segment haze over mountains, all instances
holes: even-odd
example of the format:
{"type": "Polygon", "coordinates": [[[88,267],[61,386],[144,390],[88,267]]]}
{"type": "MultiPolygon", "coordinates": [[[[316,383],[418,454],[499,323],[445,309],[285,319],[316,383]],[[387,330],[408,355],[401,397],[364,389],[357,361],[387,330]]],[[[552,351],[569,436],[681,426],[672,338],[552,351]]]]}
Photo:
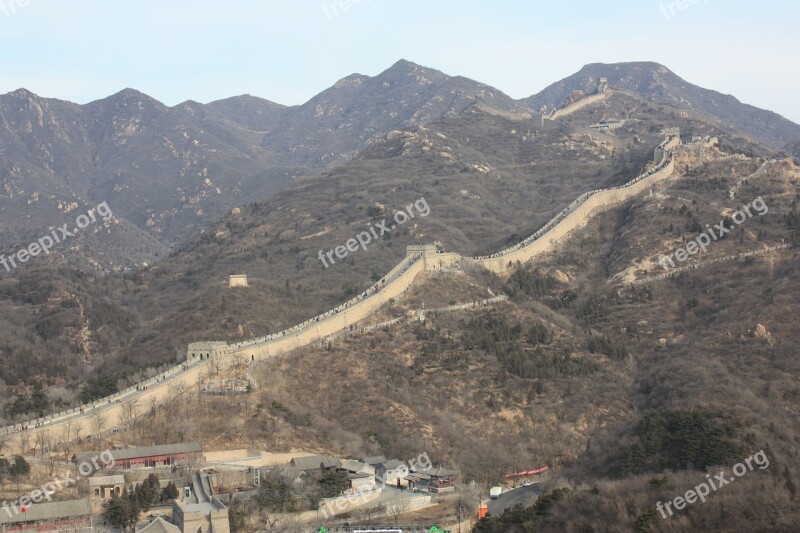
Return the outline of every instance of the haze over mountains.
{"type": "Polygon", "coordinates": [[[398,128],[411,127],[459,114],[476,103],[499,114],[532,119],[543,105],[558,106],[575,91],[592,92],[600,77],[607,77],[612,88],[636,93],[647,100],[706,117],[723,129],[776,149],[800,138],[800,127],[774,113],[751,107],[731,97],[691,85],[661,65],[649,63],[594,64],[528,98],[517,101],[489,86],[462,77],[452,76],[402,60],[378,76],[350,75],[302,105],[289,107],[246,95],[205,104],[189,101],[170,108],[131,88],[85,106],[41,97],[21,89],[0,97],[0,171],[4,183],[0,205],[0,237],[9,250],[40,235],[42,228],[67,222],[83,210],[106,200],[116,215],[116,223],[81,237],[69,250],[61,250],[74,264],[103,269],[131,267],[163,257],[171,248],[193,237],[233,208],[264,199],[292,185],[299,177],[315,175],[351,159],[374,139],[398,128]]]}

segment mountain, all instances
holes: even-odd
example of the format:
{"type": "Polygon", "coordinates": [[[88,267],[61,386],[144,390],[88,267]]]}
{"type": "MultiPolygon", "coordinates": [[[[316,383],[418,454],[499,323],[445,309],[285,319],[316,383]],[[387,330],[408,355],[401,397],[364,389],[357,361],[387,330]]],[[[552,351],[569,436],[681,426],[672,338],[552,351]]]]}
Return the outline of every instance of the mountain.
{"type": "MultiPolygon", "coordinates": [[[[618,90],[602,101],[552,122],[529,116],[499,95],[443,105],[419,87],[413,105],[430,105],[438,119],[395,118],[407,124],[371,137],[356,154],[319,173],[290,180],[267,199],[251,200],[214,221],[156,264],[127,273],[91,274],[60,264],[36,264],[0,278],[0,382],[6,421],[29,420],[45,404],[50,412],[79,404],[79,393],[96,397],[140,381],[185,356],[187,342],[206,340],[238,341],[279,331],[342,303],[376,282],[405,255],[406,245],[435,242],[464,255],[491,254],[528,236],[583,192],[621,185],[650,165],[663,128],[679,127],[684,137],[717,136],[720,145],[677,148],[674,175],[609,211],[593,214],[585,226],[558,239],[554,248],[504,277],[477,270],[421,273],[409,292],[383,306],[366,324],[385,325],[259,362],[249,367],[258,387],[245,396],[208,396],[196,386],[175,386],[162,409],[155,405],[110,436],[58,444],[64,455],[123,442],[134,445],[199,440],[213,450],[234,442],[237,448],[410,457],[422,450],[480,488],[503,482],[505,473],[549,465],[552,482],[543,489],[564,488],[534,511],[515,510],[507,520],[538,520],[537,531],[657,530],[662,523],[655,506],[699,485],[708,471],[719,472],[765,449],[772,467],[752,471],[703,503],[702,511],[675,516],[687,530],[756,530],[771,522],[795,531],[797,413],[800,336],[791,317],[798,314],[800,224],[791,199],[798,195],[797,166],[774,150],[699,113],[680,114],[633,91],[618,90]],[[766,206],[686,261],[688,269],[670,278],[631,283],[663,272],[657,258],[688,247],[707,224],[730,222],[757,198],[766,206]],[[330,250],[423,197],[429,210],[327,268],[318,259],[319,250],[330,250]],[[608,117],[625,118],[624,126],[606,132],[586,127],[608,117]],[[250,286],[228,288],[228,275],[247,273],[250,286]],[[500,294],[509,300],[471,307],[471,303],[500,294]]],[[[131,90],[85,107],[23,95],[3,111],[18,123],[38,106],[42,118],[24,123],[13,147],[28,166],[44,174],[52,166],[42,154],[77,146],[91,154],[63,158],[64,173],[46,174],[62,195],[92,188],[69,174],[89,165],[125,169],[115,160],[146,151],[173,169],[169,146],[186,137],[247,162],[245,154],[289,158],[281,149],[270,154],[263,141],[291,115],[321,124],[315,139],[326,139],[335,123],[356,140],[347,120],[379,123],[356,109],[302,118],[302,107],[284,108],[248,96],[209,105],[186,102],[172,109],[131,90]]],[[[359,87],[345,86],[318,101],[323,108],[355,99],[359,87]]],[[[320,146],[304,148],[302,158],[312,162],[320,146]]],[[[149,173],[160,165],[146,160],[135,163],[149,173]]],[[[490,531],[512,531],[514,526],[498,522],[490,531]]],[[[167,186],[155,180],[148,185],[164,193],[167,186]]],[[[140,184],[128,169],[125,183],[140,184]]],[[[18,187],[29,185],[18,171],[18,187]]]]}
{"type": "Polygon", "coordinates": [[[116,216],[112,225],[76,238],[73,246],[58,248],[49,259],[102,270],[125,270],[156,262],[203,231],[233,209],[268,198],[300,180],[345,164],[381,137],[398,128],[422,126],[441,119],[458,117],[470,108],[514,120],[529,120],[542,105],[557,106],[580,92],[594,91],[600,77],[607,77],[613,88],[668,107],[678,118],[695,117],[733,138],[741,133],[749,136],[755,153],[785,145],[800,138],[800,127],[775,114],[744,105],[731,97],[691,85],[656,63],[593,64],[528,99],[517,101],[488,85],[401,60],[377,76],[349,75],[302,105],[288,107],[246,94],[202,105],[192,100],[170,107],[132,88],[84,105],[43,98],[23,89],[0,96],[0,240],[8,253],[38,238],[46,228],[71,221],[79,212],[106,201],[116,216]]]}
{"type": "Polygon", "coordinates": [[[353,74],[342,79],[304,104],[289,108],[281,108],[270,102],[246,96],[210,103],[209,107],[219,111],[233,120],[244,121],[265,134],[261,145],[270,152],[273,162],[279,164],[301,164],[312,170],[321,170],[350,159],[372,139],[395,128],[423,123],[457,114],[476,102],[482,102],[500,111],[527,117],[532,116],[529,109],[496,89],[465,78],[449,76],[439,71],[402,60],[375,77],[353,74]]]}
{"type": "MultiPolygon", "coordinates": [[[[131,226],[131,241],[103,259],[103,268],[114,268],[163,256],[169,246],[186,240],[234,207],[269,197],[301,176],[311,175],[350,159],[372,139],[395,128],[456,114],[477,101],[520,116],[530,116],[526,108],[494,88],[403,61],[375,77],[350,75],[302,106],[287,107],[252,96],[240,96],[204,105],[190,100],[171,108],[134,89],[126,89],[114,95],[83,105],[43,98],[22,89],[0,97],[0,173],[5,197],[0,198],[0,235],[3,242],[22,245],[43,228],[62,222],[54,206],[75,203],[89,205],[107,201],[122,225],[131,226]],[[24,211],[26,223],[22,228],[14,223],[24,211]]],[[[81,264],[93,258],[76,256],[81,264]]]]}
{"type": "Polygon", "coordinates": [[[549,86],[535,95],[522,101],[533,109],[540,109],[543,105],[560,107],[573,91],[579,90],[589,94],[596,89],[600,78],[606,78],[611,88],[636,93],[655,103],[668,105],[713,119],[721,127],[747,134],[773,148],[779,148],[788,142],[800,139],[800,126],[771,111],[763,110],[741,102],[733,96],[706,89],[685,81],[666,67],[655,62],[628,62],[611,64],[595,63],[586,65],[580,71],[549,86]]]}
{"type": "Polygon", "coordinates": [[[800,164],[800,140],[798,140],[787,144],[784,146],[782,151],[788,155],[793,158],[796,163],[800,164]]]}
{"type": "Polygon", "coordinates": [[[556,123],[508,113],[477,103],[441,119],[391,131],[376,138],[348,162],[314,176],[302,178],[264,200],[249,203],[225,215],[156,264],[129,274],[103,277],[103,291],[72,282],[73,274],[19,271],[6,282],[10,300],[0,301],[0,328],[5,315],[12,324],[24,313],[34,325],[42,313],[36,305],[20,307],[27,294],[70,294],[87,309],[102,305],[94,300],[109,295],[105,319],[143,333],[110,336],[100,320],[78,329],[73,307],[59,312],[60,321],[50,321],[45,338],[37,328],[9,328],[8,342],[15,341],[15,353],[78,346],[76,356],[104,352],[103,365],[140,367],[179,352],[201,332],[204,337],[235,341],[283,329],[333,307],[367,287],[401,260],[408,244],[436,241],[465,255],[485,255],[514,244],[534,232],[582,192],[624,184],[650,163],[662,128],[679,126],[686,136],[716,135],[728,153],[757,151],[748,141],[730,135],[711,124],[692,118],[675,119],[668,110],[654,112],[636,96],[617,92],[600,106],[588,107],[556,123]],[[327,268],[318,260],[318,251],[332,250],[365,227],[422,198],[430,205],[430,214],[385,235],[362,253],[327,268]],[[585,124],[598,121],[597,113],[625,111],[628,123],[612,134],[586,134],[585,124]],[[225,283],[229,274],[247,273],[251,288],[232,294],[225,283]],[[76,343],[75,331],[91,332],[86,342],[76,343]]]}

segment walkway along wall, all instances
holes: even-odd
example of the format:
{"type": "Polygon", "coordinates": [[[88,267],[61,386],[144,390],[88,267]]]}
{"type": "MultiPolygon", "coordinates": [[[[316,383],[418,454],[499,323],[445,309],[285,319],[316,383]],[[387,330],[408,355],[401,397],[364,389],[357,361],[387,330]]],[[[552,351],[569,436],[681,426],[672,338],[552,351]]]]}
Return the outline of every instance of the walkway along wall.
{"type": "Polygon", "coordinates": [[[674,170],[674,160],[670,159],[664,168],[641,180],[626,187],[598,192],[590,197],[580,206],[540,238],[520,249],[495,257],[483,259],[464,258],[466,263],[480,266],[496,273],[501,273],[508,270],[518,261],[523,264],[538,255],[550,250],[571,231],[585,226],[593,215],[621,204],[635,195],[653,186],[657,182],[670,176],[674,170]]]}
{"type": "Polygon", "coordinates": [[[609,95],[611,91],[607,91],[588,96],[566,107],[557,110],[550,115],[545,117],[550,120],[555,120],[564,116],[568,115],[595,103],[604,100],[609,95]]]}
{"type": "Polygon", "coordinates": [[[410,268],[393,280],[385,285],[381,290],[367,298],[331,316],[310,324],[293,334],[267,342],[232,350],[237,354],[245,354],[248,358],[258,361],[291,351],[295,349],[309,345],[326,337],[342,331],[371,316],[381,307],[403,294],[410,286],[417,275],[425,270],[425,261],[417,260],[410,268]]]}

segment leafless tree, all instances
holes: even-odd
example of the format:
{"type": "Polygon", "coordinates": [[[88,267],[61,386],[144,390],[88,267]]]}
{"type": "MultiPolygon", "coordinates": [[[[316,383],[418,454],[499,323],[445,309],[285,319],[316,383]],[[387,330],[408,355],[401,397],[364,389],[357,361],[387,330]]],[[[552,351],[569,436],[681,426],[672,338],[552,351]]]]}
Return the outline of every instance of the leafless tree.
{"type": "Polygon", "coordinates": [[[259,516],[261,523],[264,527],[263,531],[266,533],[276,533],[285,531],[284,527],[285,525],[285,518],[276,514],[270,514],[266,512],[261,512],[259,516]]]}
{"type": "Polygon", "coordinates": [[[180,381],[174,383],[170,385],[170,395],[173,401],[181,401],[185,399],[185,397],[189,391],[189,386],[184,382],[180,381]]]}
{"type": "Polygon", "coordinates": [[[135,398],[122,404],[122,411],[120,415],[120,425],[125,426],[129,425],[136,417],[137,408],[140,403],[140,398],[135,398]]]}
{"type": "Polygon", "coordinates": [[[228,356],[228,372],[231,377],[243,374],[247,369],[250,362],[246,353],[236,352],[228,356]]]}
{"type": "Polygon", "coordinates": [[[210,357],[208,367],[208,373],[209,377],[219,374],[221,369],[222,365],[221,357],[215,354],[210,357]]]}
{"type": "Polygon", "coordinates": [[[371,524],[373,515],[377,516],[381,516],[387,512],[386,508],[382,505],[377,505],[379,506],[369,507],[364,510],[362,514],[366,516],[367,522],[369,524],[371,524]]]}
{"type": "Polygon", "coordinates": [[[55,454],[50,454],[49,459],[48,457],[49,474],[50,476],[54,476],[56,471],[57,455],[55,454]]]}
{"type": "Polygon", "coordinates": [[[35,446],[33,451],[36,456],[36,450],[38,449],[43,458],[47,454],[52,446],[52,440],[49,431],[44,431],[44,430],[37,433],[34,440],[35,446]]]}
{"type": "Polygon", "coordinates": [[[95,410],[92,414],[92,420],[94,425],[95,433],[101,433],[104,425],[106,417],[102,414],[100,410],[95,410]]]}
{"type": "Polygon", "coordinates": [[[386,509],[387,513],[391,516],[395,524],[399,523],[399,518],[409,510],[409,503],[404,499],[400,500],[396,500],[390,503],[386,504],[386,509]]]}
{"type": "Polygon", "coordinates": [[[31,437],[28,432],[24,432],[20,434],[20,447],[24,455],[29,451],[30,447],[30,443],[31,437]]]}

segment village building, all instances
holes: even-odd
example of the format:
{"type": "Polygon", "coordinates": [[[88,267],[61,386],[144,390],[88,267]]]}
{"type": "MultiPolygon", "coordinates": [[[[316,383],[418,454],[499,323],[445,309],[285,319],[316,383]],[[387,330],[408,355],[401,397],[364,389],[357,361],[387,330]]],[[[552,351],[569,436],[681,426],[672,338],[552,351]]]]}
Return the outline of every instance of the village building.
{"type": "Polygon", "coordinates": [[[181,533],[181,529],[160,517],[156,517],[152,522],[138,531],[138,533],[181,533]]]}
{"type": "Polygon", "coordinates": [[[382,455],[377,456],[365,457],[361,459],[361,462],[365,463],[371,466],[377,470],[377,467],[381,464],[386,462],[387,458],[382,455]]]}
{"type": "Polygon", "coordinates": [[[89,478],[88,482],[90,490],[90,498],[93,502],[110,500],[114,496],[120,496],[123,492],[125,488],[125,479],[123,475],[114,475],[110,476],[100,476],[89,478]]]}
{"type": "Polygon", "coordinates": [[[322,471],[337,468],[342,464],[338,459],[324,455],[312,455],[314,456],[294,457],[279,473],[280,476],[291,483],[297,484],[302,483],[304,477],[309,472],[322,471]]]}
{"type": "Polygon", "coordinates": [[[366,492],[374,490],[376,486],[375,479],[376,469],[365,462],[354,460],[347,460],[342,462],[338,470],[342,471],[347,473],[348,487],[348,491],[353,492],[366,492]]]}
{"type": "Polygon", "coordinates": [[[228,511],[227,507],[219,501],[215,496],[209,500],[197,503],[189,503],[173,502],[173,521],[181,533],[230,533],[228,511]]]}
{"type": "Polygon", "coordinates": [[[184,465],[204,462],[202,446],[197,442],[191,442],[119,449],[104,453],[92,452],[73,456],[72,460],[74,464],[92,464],[91,459],[95,460],[99,469],[109,468],[126,469],[169,467],[180,464],[184,465]],[[102,458],[110,455],[111,459],[107,461],[102,458]]]}
{"type": "Polygon", "coordinates": [[[437,467],[430,467],[423,469],[417,469],[413,468],[406,478],[409,489],[416,489],[430,492],[431,493],[441,493],[455,491],[454,478],[456,473],[441,466],[437,467]]]}
{"type": "Polygon", "coordinates": [[[45,532],[56,531],[89,532],[94,531],[91,505],[88,499],[74,500],[33,504],[24,508],[24,512],[19,508],[6,507],[0,513],[0,532],[45,532]]]}
{"type": "Polygon", "coordinates": [[[374,477],[376,473],[376,469],[370,465],[364,462],[355,460],[346,460],[340,463],[339,469],[355,474],[358,473],[362,473],[367,474],[374,477]]]}
{"type": "Polygon", "coordinates": [[[324,455],[315,455],[311,456],[297,457],[291,459],[290,464],[289,462],[290,467],[304,471],[323,470],[340,467],[341,463],[338,459],[324,455]]]}
{"type": "Polygon", "coordinates": [[[384,462],[378,466],[377,472],[378,476],[382,479],[384,484],[400,487],[405,485],[405,479],[409,471],[407,465],[403,462],[396,459],[392,459],[384,462]]]}
{"type": "Polygon", "coordinates": [[[348,486],[348,491],[354,493],[369,492],[376,489],[375,476],[365,473],[352,473],[347,476],[348,486]]]}

